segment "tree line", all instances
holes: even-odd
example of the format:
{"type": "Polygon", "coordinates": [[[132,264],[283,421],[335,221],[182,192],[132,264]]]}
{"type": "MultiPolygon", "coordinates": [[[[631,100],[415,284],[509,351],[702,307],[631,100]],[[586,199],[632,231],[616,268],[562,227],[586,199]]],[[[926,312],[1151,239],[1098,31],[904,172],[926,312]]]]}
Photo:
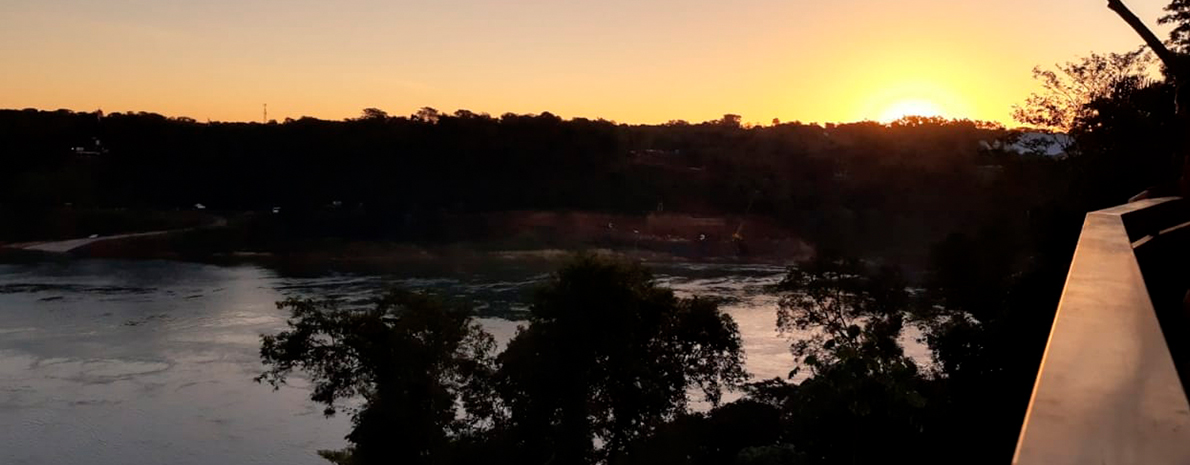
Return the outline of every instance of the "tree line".
{"type": "Polygon", "coordinates": [[[0,110],[0,214],[11,220],[0,231],[0,240],[37,240],[36,232],[11,229],[69,204],[73,208],[149,210],[193,209],[197,205],[224,212],[279,210],[296,219],[283,229],[293,235],[399,240],[433,240],[444,216],[515,210],[594,211],[639,215],[660,210],[698,215],[758,215],[771,218],[813,244],[826,242],[867,254],[910,248],[919,250],[953,230],[970,230],[986,215],[1014,214],[1001,205],[1006,197],[1029,209],[1065,182],[1061,168],[1047,157],[1022,155],[993,142],[1015,136],[997,125],[972,121],[913,117],[890,123],[743,125],[735,115],[700,123],[676,121],[660,125],[632,125],[580,118],[565,120],[551,114],[493,116],[461,110],[449,114],[427,108],[408,116],[391,116],[378,109],[366,109],[360,117],[338,122],[306,118],[275,123],[209,123],[152,114],[21,110],[0,110]]]}

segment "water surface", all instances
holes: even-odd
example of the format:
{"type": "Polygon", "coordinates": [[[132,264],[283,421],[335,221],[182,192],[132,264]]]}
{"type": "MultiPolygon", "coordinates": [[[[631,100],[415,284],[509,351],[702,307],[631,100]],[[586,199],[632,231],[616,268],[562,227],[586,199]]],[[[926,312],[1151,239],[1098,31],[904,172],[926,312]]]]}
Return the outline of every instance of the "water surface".
{"type": "MultiPolygon", "coordinates": [[[[251,380],[262,368],[258,358],[259,335],[283,329],[286,315],[274,303],[289,296],[332,296],[348,300],[365,299],[389,284],[431,290],[478,305],[485,327],[504,343],[513,335],[531,289],[548,275],[549,268],[508,262],[496,265],[443,267],[387,274],[297,274],[253,266],[219,266],[167,261],[83,260],[0,266],[0,418],[0,464],[325,464],[315,450],[342,447],[349,425],[346,417],[324,418],[319,407],[306,400],[308,386],[298,377],[276,392],[251,380]]],[[[793,365],[787,342],[775,332],[775,298],[764,293],[764,287],[780,280],[781,267],[768,265],[670,264],[654,266],[660,281],[682,295],[698,294],[722,298],[723,308],[735,318],[744,337],[748,370],[757,378],[784,377],[793,365]]]]}

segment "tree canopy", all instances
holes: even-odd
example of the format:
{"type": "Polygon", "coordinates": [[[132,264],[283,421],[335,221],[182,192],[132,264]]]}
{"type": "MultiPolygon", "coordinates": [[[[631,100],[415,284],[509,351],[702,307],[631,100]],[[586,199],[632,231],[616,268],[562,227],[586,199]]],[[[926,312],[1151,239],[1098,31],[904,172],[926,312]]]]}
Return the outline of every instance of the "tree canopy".
{"type": "Polygon", "coordinates": [[[696,389],[713,405],[719,404],[722,389],[736,386],[747,377],[742,369],[743,353],[737,325],[711,301],[697,298],[676,298],[671,290],[658,286],[648,271],[638,264],[611,262],[585,256],[562,268],[537,295],[531,307],[528,326],[520,331],[499,358],[500,369],[497,382],[509,409],[509,428],[526,463],[545,463],[555,459],[560,463],[590,463],[617,458],[634,441],[651,436],[659,427],[687,411],[689,390],[696,389]]]}
{"type": "Polygon", "coordinates": [[[655,436],[670,422],[690,416],[688,394],[695,389],[714,406],[719,404],[723,390],[738,387],[746,378],[740,337],[735,322],[708,299],[680,298],[656,284],[649,272],[638,264],[581,256],[562,269],[541,289],[531,308],[530,319],[498,357],[493,357],[495,342],[465,311],[423,294],[393,291],[366,308],[345,308],[337,302],[289,299],[278,306],[291,312],[288,330],[262,338],[261,358],[269,369],[257,379],[278,387],[295,370],[308,374],[313,380],[311,399],[325,405],[328,416],[344,405],[350,405],[353,428],[347,438],[353,447],[340,451],[324,451],[322,455],[339,463],[468,463],[481,457],[513,463],[591,463],[624,460],[630,447],[655,436]]]}
{"type": "Polygon", "coordinates": [[[438,463],[453,452],[453,442],[474,432],[478,420],[492,408],[477,389],[493,370],[495,341],[463,310],[445,304],[427,295],[393,290],[374,302],[371,307],[351,308],[337,302],[291,299],[277,303],[280,309],[290,310],[289,329],[278,334],[262,336],[261,359],[268,369],[256,379],[278,388],[295,369],[311,377],[313,385],[310,399],[324,405],[328,417],[347,404],[353,427],[347,438],[354,448],[345,452],[323,452],[326,457],[348,457],[355,463],[438,463]]]}

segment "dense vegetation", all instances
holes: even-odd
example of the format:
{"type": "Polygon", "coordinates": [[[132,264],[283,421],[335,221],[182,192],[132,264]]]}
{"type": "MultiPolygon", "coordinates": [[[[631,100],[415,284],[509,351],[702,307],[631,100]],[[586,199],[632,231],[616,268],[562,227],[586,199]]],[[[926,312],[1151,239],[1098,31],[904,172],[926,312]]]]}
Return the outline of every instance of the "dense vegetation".
{"type": "Polygon", "coordinates": [[[741,341],[735,323],[708,300],[676,298],[672,291],[657,286],[648,271],[639,265],[580,257],[540,290],[530,308],[529,321],[498,356],[493,356],[495,343],[465,312],[423,295],[392,291],[370,308],[341,308],[336,303],[292,299],[278,305],[291,311],[290,330],[264,338],[261,356],[270,369],[258,379],[277,386],[295,368],[313,374],[315,401],[325,404],[330,415],[340,402],[363,401],[352,412],[351,450],[322,452],[333,461],[352,463],[570,463],[623,462],[636,456],[628,453],[687,410],[688,392],[695,389],[714,406],[719,404],[722,389],[743,382],[741,341]]]}
{"type": "Polygon", "coordinates": [[[988,217],[1021,217],[1021,213],[1053,197],[1066,181],[1053,160],[1002,150],[1001,142],[1014,134],[987,123],[911,117],[892,123],[741,125],[736,115],[694,125],[679,121],[657,126],[617,124],[600,120],[564,120],[550,114],[487,116],[461,110],[449,115],[428,108],[408,117],[392,117],[370,108],[358,120],[328,121],[307,118],[279,123],[204,123],[152,114],[113,114],[0,110],[0,209],[0,240],[34,240],[57,235],[37,228],[51,212],[123,209],[131,211],[193,210],[196,203],[220,212],[271,211],[275,206],[287,216],[283,227],[259,227],[288,237],[330,237],[421,241],[484,236],[483,222],[461,222],[467,227],[450,229],[447,218],[510,210],[587,211],[642,215],[660,210],[695,215],[760,217],[786,228],[790,236],[868,256],[911,250],[921,252],[951,231],[972,231],[988,217]]]}
{"type": "MultiPolygon", "coordinates": [[[[911,292],[894,268],[876,269],[859,261],[821,255],[813,261],[791,269],[772,291],[781,296],[776,326],[789,335],[796,362],[787,379],[750,380],[744,372],[740,336],[734,321],[709,300],[676,297],[639,264],[579,255],[536,292],[527,322],[502,351],[464,309],[429,296],[394,290],[368,305],[312,300],[289,300],[278,304],[291,312],[288,330],[264,337],[261,356],[268,369],[257,379],[278,386],[296,369],[313,378],[312,400],[326,405],[328,415],[347,408],[353,424],[347,449],[319,453],[339,464],[408,463],[650,463],[722,464],[805,463],[951,463],[960,456],[966,464],[1007,461],[1018,431],[1063,275],[1046,269],[1015,281],[975,282],[967,289],[931,285],[925,292],[911,292]],[[901,344],[910,326],[919,328],[937,363],[926,363],[906,356],[901,344]],[[723,391],[733,391],[742,398],[722,405],[723,391]],[[703,400],[710,409],[691,409],[690,400],[703,400]]],[[[994,259],[955,239],[939,260],[994,259]]],[[[969,269],[969,262],[952,269],[941,262],[939,277],[969,269]]],[[[1005,270],[994,267],[976,270],[991,275],[1005,270]]]]}

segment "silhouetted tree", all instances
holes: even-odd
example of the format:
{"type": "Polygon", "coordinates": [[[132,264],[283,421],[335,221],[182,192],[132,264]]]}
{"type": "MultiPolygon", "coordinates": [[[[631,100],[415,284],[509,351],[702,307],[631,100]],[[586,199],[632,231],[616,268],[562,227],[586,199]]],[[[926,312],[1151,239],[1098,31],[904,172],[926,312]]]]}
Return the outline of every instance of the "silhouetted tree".
{"type": "Polygon", "coordinates": [[[1186,0],[1173,0],[1163,9],[1168,13],[1158,19],[1158,23],[1163,25],[1170,24],[1174,25],[1170,32],[1169,41],[1178,52],[1185,53],[1190,52],[1190,1],[1186,0]]]}
{"type": "Polygon", "coordinates": [[[799,363],[789,378],[797,376],[801,367],[810,367],[810,377],[794,384],[778,379],[753,384],[749,389],[752,398],[780,409],[783,424],[781,440],[785,447],[761,447],[742,456],[750,463],[872,463],[929,462],[933,454],[927,447],[932,424],[933,382],[921,373],[914,361],[905,355],[899,341],[906,321],[913,315],[912,298],[898,274],[889,269],[872,270],[858,261],[822,255],[809,263],[791,269],[776,289],[783,295],[778,312],[778,328],[794,338],[790,349],[799,363]]]}
{"type": "Polygon", "coordinates": [[[773,446],[778,443],[782,430],[780,410],[768,404],[749,399],[742,399],[719,407],[705,413],[684,414],[658,428],[654,434],[632,444],[627,453],[611,461],[613,465],[630,464],[659,464],[714,465],[738,463],[740,455],[751,456],[759,455],[756,450],[773,446]]]}
{"type": "Polygon", "coordinates": [[[1104,208],[1118,204],[1141,191],[1158,184],[1166,184],[1166,188],[1153,191],[1150,196],[1178,195],[1176,187],[1172,186],[1180,171],[1185,140],[1184,123],[1176,115],[1175,97],[1177,93],[1172,83],[1135,78],[1118,81],[1109,94],[1086,103],[1087,114],[1069,131],[1078,146],[1078,158],[1072,163],[1079,176],[1076,180],[1088,210],[1104,208]]]}
{"type": "Polygon", "coordinates": [[[904,289],[906,285],[894,271],[886,268],[873,275],[857,260],[819,255],[815,260],[790,269],[777,288],[782,295],[777,316],[777,326],[780,331],[795,337],[790,349],[801,365],[816,371],[852,359],[862,359],[872,364],[866,370],[876,374],[899,364],[913,363],[904,357],[898,339],[911,309],[909,296],[904,289]]]}
{"type": "Polygon", "coordinates": [[[649,272],[639,265],[584,256],[557,272],[535,298],[531,307],[528,326],[521,329],[498,359],[500,367],[496,380],[509,413],[507,428],[517,463],[594,463],[602,460],[619,461],[634,441],[649,438],[666,423],[686,413],[689,391],[695,389],[714,405],[718,403],[722,390],[743,381],[741,340],[735,323],[710,300],[676,298],[671,290],[658,286],[649,272]]]}
{"type": "Polygon", "coordinates": [[[381,109],[375,108],[365,108],[362,112],[360,119],[367,120],[384,120],[389,118],[389,114],[381,109]]]}
{"type": "Polygon", "coordinates": [[[1034,67],[1033,77],[1039,81],[1044,91],[1030,95],[1024,104],[1014,106],[1013,117],[1019,122],[1039,127],[1062,131],[1071,129],[1079,119],[1093,116],[1087,104],[1094,100],[1107,97],[1117,83],[1123,80],[1144,76],[1153,63],[1151,56],[1143,47],[1131,52],[1102,54],[1094,53],[1077,61],[1056,65],[1056,70],[1034,67]]]}
{"type": "Polygon", "coordinates": [[[309,375],[313,383],[311,400],[324,405],[327,416],[358,401],[359,407],[349,407],[353,427],[347,438],[353,447],[343,451],[324,451],[323,456],[339,463],[366,464],[417,463],[449,463],[453,452],[452,441],[476,433],[479,417],[491,417],[492,398],[484,394],[481,380],[491,374],[495,341],[463,310],[445,305],[428,295],[393,290],[367,308],[345,308],[337,302],[291,299],[278,303],[279,308],[291,311],[286,332],[262,336],[261,358],[268,369],[256,379],[278,388],[295,369],[309,375]]]}

